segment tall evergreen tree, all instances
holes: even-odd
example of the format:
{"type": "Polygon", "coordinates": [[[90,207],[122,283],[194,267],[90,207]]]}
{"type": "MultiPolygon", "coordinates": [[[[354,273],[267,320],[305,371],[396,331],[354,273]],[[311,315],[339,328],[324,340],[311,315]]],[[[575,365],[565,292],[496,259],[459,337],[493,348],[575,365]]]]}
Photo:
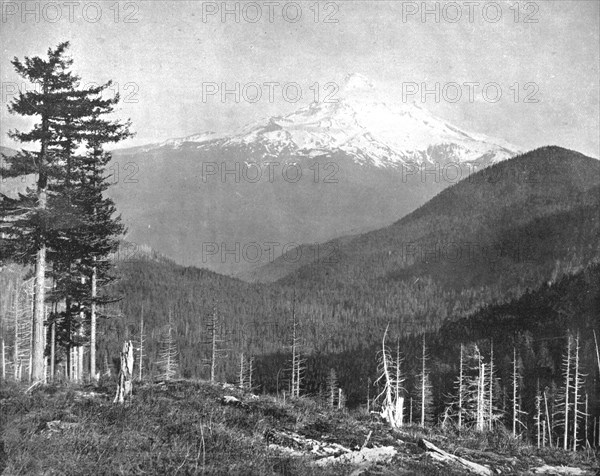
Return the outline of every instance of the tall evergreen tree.
{"type": "Polygon", "coordinates": [[[69,43],[61,43],[54,49],[48,49],[48,58],[27,57],[22,61],[15,57],[12,62],[17,73],[25,80],[38,86],[37,90],[21,92],[8,107],[11,113],[37,118],[39,122],[28,132],[10,131],[10,137],[24,144],[39,144],[39,152],[23,151],[12,157],[5,157],[8,167],[2,169],[3,177],[13,177],[31,174],[37,175],[36,190],[30,190],[13,200],[3,195],[2,220],[3,248],[2,260],[10,258],[22,263],[35,265],[35,296],[33,310],[32,345],[32,381],[44,380],[44,341],[43,336],[46,277],[46,257],[50,230],[56,216],[48,208],[48,186],[60,176],[59,158],[51,148],[52,141],[57,137],[66,113],[66,101],[77,85],[78,78],[68,71],[72,61],[64,56],[69,43]]]}
{"type": "Polygon", "coordinates": [[[95,100],[88,103],[94,107],[93,117],[82,124],[88,148],[86,155],[81,157],[76,170],[78,189],[74,198],[74,205],[80,210],[81,226],[76,234],[78,242],[80,272],[86,277],[89,284],[85,290],[85,301],[90,323],[90,377],[96,379],[96,332],[98,312],[99,307],[115,299],[106,294],[100,295],[97,288],[104,288],[116,278],[111,272],[113,264],[109,257],[118,247],[118,239],[126,230],[121,221],[120,216],[116,216],[116,209],[113,201],[104,194],[109,185],[109,178],[106,173],[106,169],[112,157],[104,148],[104,144],[118,142],[130,136],[129,123],[112,122],[101,119],[101,115],[112,112],[113,105],[118,99],[117,95],[115,102],[100,104],[95,100]]]}
{"type": "MultiPolygon", "coordinates": [[[[48,61],[37,57],[12,60],[16,70],[23,78],[39,85],[39,90],[21,93],[9,108],[14,113],[40,117],[40,122],[28,133],[13,131],[10,136],[22,142],[40,142],[40,153],[23,152],[7,160],[9,167],[2,170],[4,176],[15,176],[35,173],[38,177],[37,189],[13,200],[3,197],[3,231],[7,237],[6,256],[24,263],[35,263],[36,271],[33,342],[33,379],[42,379],[44,346],[43,335],[46,270],[46,263],[52,263],[51,273],[55,282],[52,300],[64,299],[66,306],[61,320],[53,315],[53,323],[60,322],[64,328],[59,334],[62,343],[66,345],[68,361],[75,335],[82,335],[81,329],[72,329],[76,317],[90,314],[93,322],[97,302],[96,291],[99,274],[107,284],[108,254],[116,248],[116,237],[124,231],[119,219],[114,217],[114,204],[102,195],[108,186],[105,170],[111,157],[103,149],[103,144],[121,140],[129,136],[129,123],[111,122],[101,118],[112,111],[119,98],[103,99],[101,95],[110,86],[110,82],[97,87],[79,88],[79,77],[68,71],[73,61],[64,57],[69,44],[65,42],[48,52],[48,61]],[[77,154],[77,150],[84,142],[87,146],[87,154],[77,154]]],[[[91,364],[95,368],[95,348],[91,345],[91,364]]],[[[95,337],[95,325],[90,332],[95,337]]]]}

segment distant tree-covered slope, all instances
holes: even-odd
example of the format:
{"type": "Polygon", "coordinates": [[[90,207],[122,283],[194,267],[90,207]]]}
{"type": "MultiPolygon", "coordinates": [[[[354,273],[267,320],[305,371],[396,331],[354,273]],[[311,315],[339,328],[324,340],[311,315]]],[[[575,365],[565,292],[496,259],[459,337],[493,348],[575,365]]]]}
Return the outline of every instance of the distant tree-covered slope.
{"type": "Polygon", "coordinates": [[[545,147],[491,166],[448,188],[421,207],[390,226],[348,239],[335,240],[320,247],[324,250],[332,250],[330,254],[294,251],[254,274],[259,282],[284,276],[283,282],[292,283],[300,281],[311,282],[316,286],[333,282],[361,282],[388,277],[393,279],[417,277],[429,273],[445,285],[460,287],[472,280],[482,284],[501,276],[506,281],[505,270],[519,275],[525,284],[536,285],[536,277],[522,275],[522,268],[532,269],[532,274],[537,274],[537,268],[547,268],[564,261],[585,263],[598,252],[598,198],[600,190],[600,161],[557,147],[545,147]],[[303,259],[301,267],[292,257],[300,253],[303,259]]]}
{"type": "MultiPolygon", "coordinates": [[[[0,177],[0,194],[4,194],[11,197],[16,197],[20,193],[24,193],[27,187],[31,187],[35,185],[35,175],[27,175],[20,177],[12,178],[4,177],[0,177]]],[[[11,157],[17,154],[19,151],[2,146],[0,146],[0,165],[6,165],[4,157],[11,157]]]]}

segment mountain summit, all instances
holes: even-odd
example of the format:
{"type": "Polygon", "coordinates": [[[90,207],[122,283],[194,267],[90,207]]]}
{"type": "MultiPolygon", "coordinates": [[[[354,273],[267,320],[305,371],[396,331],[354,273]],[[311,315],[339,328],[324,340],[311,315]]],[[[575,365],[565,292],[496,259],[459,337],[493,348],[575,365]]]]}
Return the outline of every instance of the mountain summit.
{"type": "Polygon", "coordinates": [[[359,73],[349,73],[345,78],[342,89],[345,93],[353,91],[374,91],[375,87],[374,83],[367,77],[359,73]]]}
{"type": "Polygon", "coordinates": [[[437,117],[415,103],[403,103],[401,98],[388,97],[365,76],[355,73],[347,76],[343,85],[320,100],[284,116],[276,116],[250,124],[230,134],[220,134],[204,133],[164,142],[160,146],[180,147],[184,143],[195,143],[198,148],[233,148],[263,150],[262,155],[252,157],[259,162],[296,154],[311,157],[342,151],[359,164],[380,167],[398,167],[410,165],[458,163],[474,165],[477,169],[507,159],[522,152],[520,148],[501,140],[491,138],[484,135],[465,131],[437,117]]]}

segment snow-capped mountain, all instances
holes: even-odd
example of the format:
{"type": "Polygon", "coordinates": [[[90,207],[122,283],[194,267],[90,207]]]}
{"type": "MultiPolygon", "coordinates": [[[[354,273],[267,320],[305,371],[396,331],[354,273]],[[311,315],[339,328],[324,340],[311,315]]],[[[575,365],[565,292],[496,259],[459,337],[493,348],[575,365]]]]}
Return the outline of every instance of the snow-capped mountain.
{"type": "Polygon", "coordinates": [[[329,102],[315,102],[288,115],[272,117],[246,126],[230,134],[217,134],[210,132],[164,141],[159,147],[180,147],[184,144],[205,149],[243,148],[262,149],[262,155],[254,155],[253,160],[279,158],[291,155],[312,157],[337,151],[345,153],[357,163],[379,167],[395,167],[406,165],[454,162],[482,167],[504,160],[522,152],[518,147],[504,141],[465,131],[437,117],[413,102],[405,104],[383,96],[365,76],[353,74],[347,77],[343,86],[329,102]]]}
{"type": "Polygon", "coordinates": [[[336,237],[373,230],[390,224],[422,205],[445,188],[481,168],[517,154],[520,149],[507,143],[464,131],[436,117],[415,104],[399,104],[385,97],[363,76],[351,75],[335,96],[336,102],[315,103],[286,115],[268,118],[248,125],[232,133],[204,133],[114,152],[114,169],[121,171],[120,179],[109,190],[129,229],[128,241],[143,243],[183,264],[195,265],[226,273],[246,272],[276,258],[298,244],[323,242],[336,237]],[[243,164],[259,164],[260,180],[256,181],[245,176],[243,164]],[[291,180],[282,172],[293,162],[302,172],[300,180],[291,180]],[[446,174],[442,166],[431,176],[432,164],[459,164],[446,174]],[[267,172],[264,162],[279,163],[279,167],[267,172]],[[274,250],[268,250],[268,243],[277,243],[274,250]],[[256,257],[256,243],[263,251],[256,257]],[[417,165],[425,165],[419,174],[417,165]]]}

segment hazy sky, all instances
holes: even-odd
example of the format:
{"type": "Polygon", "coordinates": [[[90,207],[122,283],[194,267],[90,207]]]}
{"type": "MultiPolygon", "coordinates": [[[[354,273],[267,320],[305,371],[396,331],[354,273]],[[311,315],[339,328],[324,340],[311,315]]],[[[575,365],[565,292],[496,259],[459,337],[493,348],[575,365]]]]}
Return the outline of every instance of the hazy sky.
{"type": "Polygon", "coordinates": [[[23,2],[2,1],[0,74],[2,82],[1,144],[15,147],[5,134],[10,128],[28,128],[29,122],[7,114],[6,105],[18,80],[9,61],[15,56],[40,55],[60,41],[69,40],[75,69],[85,82],[115,80],[125,101],[117,114],[131,118],[138,136],[124,145],[142,144],[209,130],[225,131],[266,116],[286,113],[310,102],[314,96],[314,83],[318,83],[322,101],[326,82],[340,84],[348,73],[357,72],[367,76],[394,100],[415,100],[434,113],[466,129],[505,139],[526,149],[551,143],[599,157],[599,2],[593,0],[520,2],[518,12],[514,1],[434,2],[366,1],[316,2],[227,2],[231,13],[222,19],[223,2],[147,1],[125,2],[58,2],[27,2],[30,13],[22,11],[23,2]],[[202,98],[209,82],[232,89],[252,83],[261,84],[262,98],[252,104],[257,89],[248,85],[237,103],[232,93],[223,100],[219,94],[202,98]],[[292,104],[295,89],[288,89],[286,102],[281,86],[274,85],[272,102],[266,82],[299,84],[303,98],[292,104]],[[433,90],[439,82],[440,94],[403,96],[413,84],[433,90]],[[456,102],[456,84],[460,85],[461,99],[456,102]],[[493,103],[499,90],[503,97],[493,103]],[[432,12],[423,17],[425,7],[432,12]]]}

